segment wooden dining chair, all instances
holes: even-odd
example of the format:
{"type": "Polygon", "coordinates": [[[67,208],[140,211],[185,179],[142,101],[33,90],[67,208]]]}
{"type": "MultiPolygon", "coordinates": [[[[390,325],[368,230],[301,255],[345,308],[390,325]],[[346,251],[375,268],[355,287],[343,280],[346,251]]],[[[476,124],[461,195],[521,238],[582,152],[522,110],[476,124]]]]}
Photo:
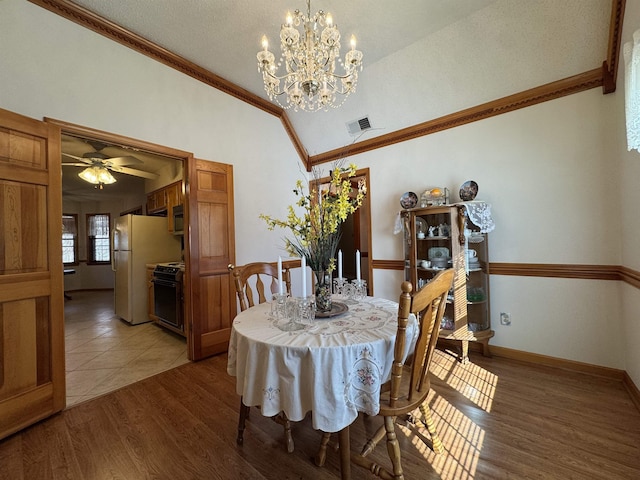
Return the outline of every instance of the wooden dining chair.
{"type": "MultiPolygon", "coordinates": [[[[438,337],[441,321],[445,310],[448,293],[453,283],[454,269],[448,269],[439,273],[423,288],[412,295],[412,286],[410,282],[402,282],[399,302],[397,334],[394,347],[394,359],[390,380],[381,386],[380,410],[377,415],[383,417],[383,424],[365,444],[360,454],[350,454],[351,462],[362,467],[384,479],[404,480],[401,459],[401,453],[395,430],[396,419],[410,416],[415,423],[419,412],[422,416],[421,422],[427,429],[431,437],[431,446],[423,436],[418,437],[437,453],[442,453],[444,449],[433,422],[429,405],[426,400],[430,389],[429,368],[438,337]],[[405,362],[404,357],[408,319],[411,313],[415,314],[419,324],[419,335],[409,361],[405,362]],[[385,437],[392,468],[388,469],[367,457],[385,437]]],[[[322,465],[326,456],[326,446],[329,440],[330,434],[324,433],[316,463],[322,465]]],[[[340,448],[349,450],[350,446],[341,444],[340,448]]]]}
{"type": "MultiPolygon", "coordinates": [[[[271,301],[273,294],[279,291],[278,278],[278,270],[277,263],[256,262],[240,266],[229,265],[228,269],[232,272],[235,288],[241,311],[267,301],[271,301]]],[[[281,413],[271,418],[284,427],[285,441],[287,450],[290,454],[294,449],[294,444],[291,432],[291,425],[285,414],[281,413]]],[[[241,396],[240,402],[237,444],[242,445],[246,419],[249,417],[250,407],[245,405],[241,396]]],[[[291,284],[290,265],[284,264],[282,275],[286,293],[291,294],[291,284]]]]}
{"type": "MultiPolygon", "coordinates": [[[[277,263],[257,262],[247,264],[243,266],[236,266],[230,265],[229,269],[232,273],[238,300],[242,311],[261,303],[272,300],[273,294],[278,292],[278,278],[277,263]]],[[[291,294],[291,283],[290,266],[287,264],[283,264],[283,281],[285,285],[285,292],[291,294]]]]}

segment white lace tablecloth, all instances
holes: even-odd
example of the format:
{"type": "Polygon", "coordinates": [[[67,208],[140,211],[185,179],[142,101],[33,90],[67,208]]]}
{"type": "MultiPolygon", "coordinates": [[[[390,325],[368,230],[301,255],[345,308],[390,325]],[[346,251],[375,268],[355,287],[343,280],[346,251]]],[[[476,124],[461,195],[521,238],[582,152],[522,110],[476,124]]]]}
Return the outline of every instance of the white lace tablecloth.
{"type": "MultiPolygon", "coordinates": [[[[398,303],[378,298],[368,297],[358,302],[350,304],[348,312],[330,319],[317,319],[302,330],[290,332],[279,330],[277,321],[270,315],[270,303],[260,304],[238,314],[233,323],[228,352],[228,373],[236,378],[236,390],[247,406],[260,406],[262,415],[273,416],[283,411],[292,422],[301,420],[311,411],[313,428],[328,432],[336,432],[351,424],[361,411],[374,416],[379,410],[380,385],[389,379],[393,360],[393,349],[397,328],[398,303]]],[[[405,356],[413,345],[417,336],[417,322],[412,315],[407,330],[408,339],[405,356]]],[[[334,297],[334,301],[341,301],[340,297],[334,297]]]]}

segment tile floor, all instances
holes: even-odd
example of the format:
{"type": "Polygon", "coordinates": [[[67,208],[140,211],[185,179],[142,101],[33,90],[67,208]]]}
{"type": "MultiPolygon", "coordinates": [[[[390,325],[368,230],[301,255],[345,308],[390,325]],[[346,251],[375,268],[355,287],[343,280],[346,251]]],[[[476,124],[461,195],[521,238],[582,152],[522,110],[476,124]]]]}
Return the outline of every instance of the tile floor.
{"type": "Polygon", "coordinates": [[[186,340],[175,334],[152,323],[147,323],[133,326],[116,317],[113,312],[113,291],[84,291],[71,293],[71,300],[65,300],[65,333],[67,408],[79,403],[104,394],[145,378],[181,365],[188,362],[186,340]]]}

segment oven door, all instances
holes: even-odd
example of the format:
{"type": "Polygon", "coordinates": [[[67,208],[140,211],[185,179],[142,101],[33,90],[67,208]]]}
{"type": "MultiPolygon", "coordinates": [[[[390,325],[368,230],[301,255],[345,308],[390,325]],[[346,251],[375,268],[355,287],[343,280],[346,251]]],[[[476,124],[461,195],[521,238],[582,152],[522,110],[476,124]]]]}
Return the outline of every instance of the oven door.
{"type": "Polygon", "coordinates": [[[154,277],[152,279],[154,291],[154,314],[160,322],[171,326],[183,332],[184,330],[183,313],[182,284],[178,281],[171,280],[154,277]]]}

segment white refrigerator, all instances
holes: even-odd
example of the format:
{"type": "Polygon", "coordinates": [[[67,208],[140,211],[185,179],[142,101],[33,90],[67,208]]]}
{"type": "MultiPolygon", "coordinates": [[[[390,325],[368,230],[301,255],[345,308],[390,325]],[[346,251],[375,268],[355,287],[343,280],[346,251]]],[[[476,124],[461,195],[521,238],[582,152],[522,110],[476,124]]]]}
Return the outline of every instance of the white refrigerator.
{"type": "Polygon", "coordinates": [[[150,321],[147,310],[148,288],[146,274],[147,264],[181,261],[181,238],[168,232],[167,217],[127,215],[116,218],[112,231],[111,252],[112,269],[115,273],[114,304],[115,314],[124,320],[134,325],[150,321]]]}

